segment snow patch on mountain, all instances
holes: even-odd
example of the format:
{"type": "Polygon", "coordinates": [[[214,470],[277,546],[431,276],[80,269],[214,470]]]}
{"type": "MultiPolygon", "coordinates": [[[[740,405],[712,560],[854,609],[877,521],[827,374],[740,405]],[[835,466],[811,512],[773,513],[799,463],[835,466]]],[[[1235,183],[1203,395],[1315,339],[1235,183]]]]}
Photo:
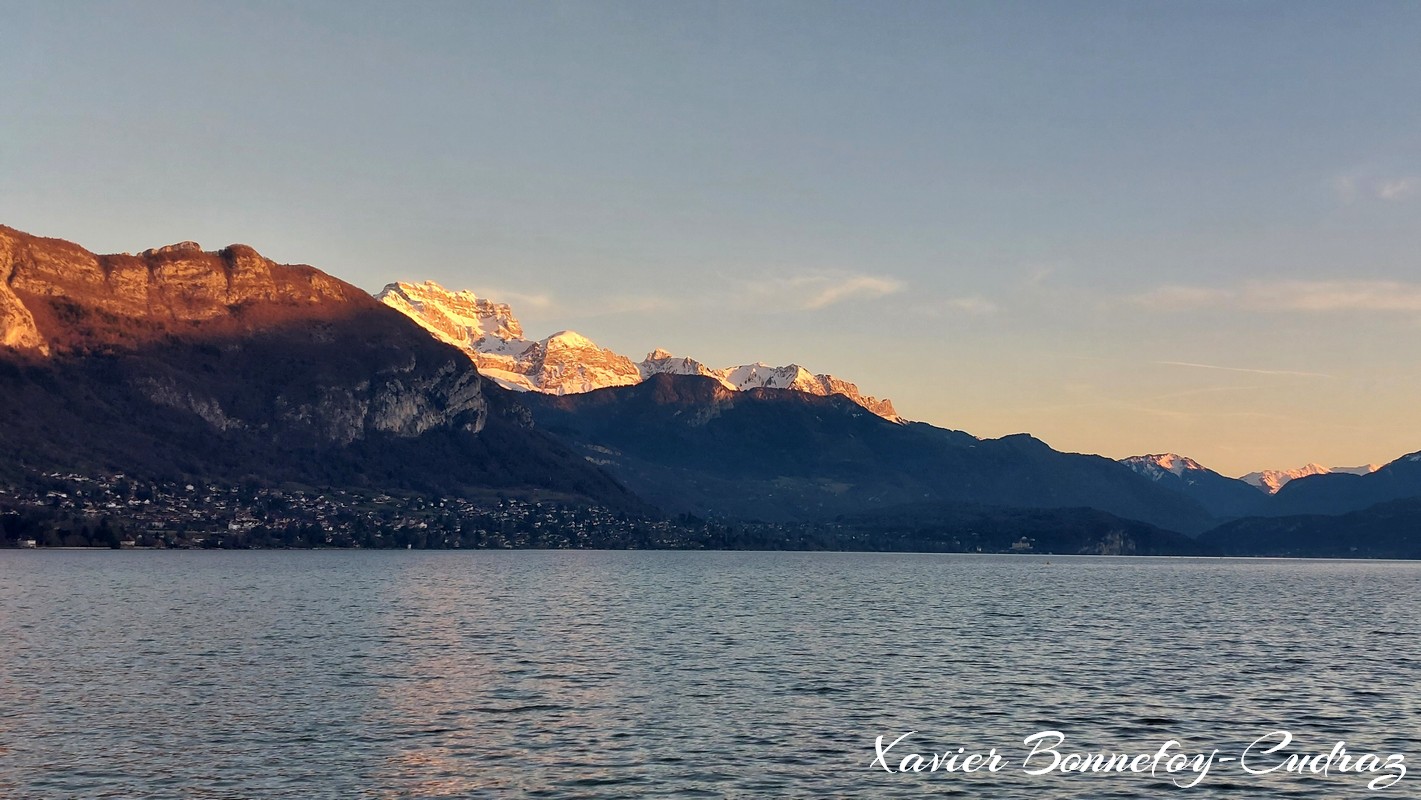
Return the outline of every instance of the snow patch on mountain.
{"type": "Polygon", "coordinates": [[[1192,459],[1171,453],[1135,456],[1122,459],[1119,461],[1137,473],[1156,481],[1168,474],[1183,477],[1187,471],[1207,471],[1205,467],[1192,459]]]}
{"type": "Polygon", "coordinates": [[[776,367],[760,362],[714,370],[693,359],[687,358],[676,358],[663,349],[656,349],[640,364],[643,376],[663,373],[711,376],[729,389],[744,391],[757,388],[786,389],[822,396],[842,395],[875,414],[886,419],[899,422],[903,421],[889,400],[864,395],[855,384],[827,374],[814,374],[796,364],[776,367]]]}

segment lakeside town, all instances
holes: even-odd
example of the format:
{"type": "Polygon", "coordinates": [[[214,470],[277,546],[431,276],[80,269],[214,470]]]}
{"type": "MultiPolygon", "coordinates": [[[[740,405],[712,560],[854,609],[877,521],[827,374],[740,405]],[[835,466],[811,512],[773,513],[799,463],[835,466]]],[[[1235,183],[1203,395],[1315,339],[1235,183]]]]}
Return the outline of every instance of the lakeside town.
{"type": "Polygon", "coordinates": [[[139,481],[121,473],[99,476],[53,472],[34,475],[20,486],[0,487],[0,527],[5,547],[211,548],[218,549],[333,547],[434,549],[471,548],[700,548],[716,527],[702,523],[637,516],[600,507],[497,497],[485,501],[285,485],[274,487],[253,482],[231,485],[139,481]]]}
{"type": "Polygon", "coordinates": [[[438,549],[945,550],[987,552],[1023,552],[1020,541],[988,548],[961,546],[960,542],[895,541],[882,530],[866,530],[833,520],[804,523],[751,522],[702,519],[691,514],[667,517],[609,509],[601,506],[495,494],[483,499],[288,484],[272,485],[252,479],[233,484],[198,481],[146,480],[122,473],[98,475],[30,471],[0,484],[0,548],[215,549],[306,549],[311,548],[438,549]]]}
{"type": "Polygon", "coordinates": [[[347,488],[319,488],[293,483],[274,485],[249,478],[237,484],[143,479],[122,473],[93,476],[79,473],[31,471],[0,485],[0,548],[215,549],[615,549],[840,550],[917,552],[1126,554],[1139,551],[1132,545],[1099,541],[1116,522],[1066,517],[1049,510],[1012,510],[970,506],[934,509],[930,520],[914,514],[884,518],[835,517],[809,522],[731,521],[680,515],[667,517],[565,501],[493,494],[482,499],[347,488]]]}

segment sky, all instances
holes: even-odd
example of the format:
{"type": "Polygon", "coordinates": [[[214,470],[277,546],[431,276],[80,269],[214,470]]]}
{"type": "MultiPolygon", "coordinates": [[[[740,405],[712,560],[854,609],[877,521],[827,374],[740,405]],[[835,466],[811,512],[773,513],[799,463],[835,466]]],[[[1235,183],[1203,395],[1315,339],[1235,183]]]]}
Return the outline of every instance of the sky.
{"type": "Polygon", "coordinates": [[[910,418],[989,437],[1028,431],[1058,449],[1111,456],[1176,451],[1230,476],[1257,469],[1384,462],[1421,448],[1421,4],[1401,2],[546,3],[0,2],[0,223],[111,253],[194,239],[210,249],[240,241],[283,263],[310,263],[373,292],[392,280],[432,280],[510,303],[532,337],[570,328],[635,359],[657,346],[713,365],[794,362],[854,381],[910,418]]]}

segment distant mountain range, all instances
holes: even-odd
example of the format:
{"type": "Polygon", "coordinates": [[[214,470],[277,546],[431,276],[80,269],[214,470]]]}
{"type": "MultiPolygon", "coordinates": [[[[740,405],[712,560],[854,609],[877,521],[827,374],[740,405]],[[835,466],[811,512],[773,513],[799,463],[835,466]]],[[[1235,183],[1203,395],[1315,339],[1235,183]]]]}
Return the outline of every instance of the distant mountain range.
{"type": "Polygon", "coordinates": [[[522,397],[538,426],[568,443],[642,497],[667,510],[708,516],[779,521],[817,519],[923,503],[971,503],[1015,507],[1090,507],[1175,530],[1198,533],[1213,520],[1197,501],[1143,479],[1124,466],[1099,456],[1060,453],[1026,434],[988,440],[922,423],[894,424],[837,395],[825,397],[783,389],[729,390],[715,380],[702,376],[657,375],[639,384],[564,396],[532,395],[522,397]]]}
{"type": "Polygon", "coordinates": [[[471,291],[450,291],[430,280],[420,283],[389,283],[376,298],[413,319],[437,338],[462,349],[483,374],[508,389],[561,395],[634,384],[656,374],[698,375],[711,378],[729,389],[740,391],[756,388],[784,388],[821,396],[841,395],[889,420],[901,421],[890,400],[864,396],[855,384],[830,375],[812,373],[796,364],[778,367],[760,363],[713,369],[691,358],[678,358],[663,349],[654,349],[640,363],[602,347],[574,331],[564,330],[538,340],[528,340],[508,305],[475,296],[471,291]]]}
{"type": "Polygon", "coordinates": [[[1239,479],[1227,478],[1189,458],[1172,453],[1125,458],[1121,461],[1139,474],[1163,486],[1196,499],[1217,517],[1226,518],[1251,515],[1276,516],[1303,513],[1339,514],[1361,509],[1374,504],[1421,494],[1421,455],[1412,454],[1385,465],[1330,469],[1311,464],[1299,471],[1254,473],[1239,479]],[[1265,476],[1258,484],[1248,480],[1258,476],[1265,476]]]}
{"type": "Polygon", "coordinates": [[[1287,483],[1298,478],[1335,473],[1361,475],[1369,474],[1379,469],[1383,465],[1371,464],[1354,467],[1327,467],[1314,463],[1309,463],[1303,467],[1291,470],[1268,470],[1245,474],[1240,480],[1255,486],[1270,494],[1275,494],[1287,483]]]}
{"type": "Polygon", "coordinates": [[[1005,549],[1056,552],[1400,555],[1413,552],[1421,519],[1421,453],[1361,474],[1332,470],[1245,483],[1173,453],[1111,459],[1060,452],[1025,434],[989,439],[901,419],[887,402],[864,396],[851,383],[798,368],[755,364],[719,370],[657,350],[637,364],[569,331],[530,341],[508,306],[429,284],[391,284],[377,299],[312,267],[277,265],[242,244],[210,252],[188,242],[129,255],[94,255],[72,243],[0,230],[0,482],[41,471],[120,472],[180,483],[188,478],[407,491],[475,498],[502,495],[767,525],[752,540],[769,547],[775,526],[805,526],[795,541],[860,548],[1005,549]]]}
{"type": "Polygon", "coordinates": [[[1131,457],[1120,460],[1139,474],[1160,485],[1196,500],[1216,518],[1227,519],[1250,516],[1273,517],[1306,514],[1337,515],[1361,510],[1377,504],[1421,495],[1421,454],[1410,454],[1385,465],[1327,469],[1314,464],[1289,472],[1254,473],[1241,479],[1227,478],[1189,458],[1172,453],[1131,457]],[[1248,478],[1264,476],[1259,483],[1251,483],[1248,478]],[[1270,488],[1276,482],[1278,489],[1270,488]]]}

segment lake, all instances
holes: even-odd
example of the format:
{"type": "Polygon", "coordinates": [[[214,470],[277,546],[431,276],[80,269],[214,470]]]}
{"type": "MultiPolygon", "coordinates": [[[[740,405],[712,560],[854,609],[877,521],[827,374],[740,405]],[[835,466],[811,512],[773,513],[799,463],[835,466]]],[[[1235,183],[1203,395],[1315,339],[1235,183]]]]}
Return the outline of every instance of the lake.
{"type": "Polygon", "coordinates": [[[1421,796],[1421,563],[1389,562],[742,552],[472,551],[432,552],[296,551],[226,552],[0,551],[0,795],[7,798],[844,797],[1262,797],[1421,796]],[[1056,758],[1023,743],[1032,733],[1060,731],[1062,766],[1070,752],[1157,756],[1170,739],[1179,743],[1148,771],[1026,773],[1056,758]],[[1000,756],[1000,770],[913,772],[911,766],[961,749],[1000,756]],[[1284,757],[1331,753],[1340,740],[1360,773],[1330,763],[1327,775],[1290,771],[1284,757]],[[1170,757],[1214,752],[1206,771],[1165,772],[1170,757]],[[1406,777],[1378,792],[1366,784],[1387,774],[1388,754],[1403,756],[1406,777]],[[1270,755],[1264,751],[1281,730],[1296,738],[1270,755]]]}

